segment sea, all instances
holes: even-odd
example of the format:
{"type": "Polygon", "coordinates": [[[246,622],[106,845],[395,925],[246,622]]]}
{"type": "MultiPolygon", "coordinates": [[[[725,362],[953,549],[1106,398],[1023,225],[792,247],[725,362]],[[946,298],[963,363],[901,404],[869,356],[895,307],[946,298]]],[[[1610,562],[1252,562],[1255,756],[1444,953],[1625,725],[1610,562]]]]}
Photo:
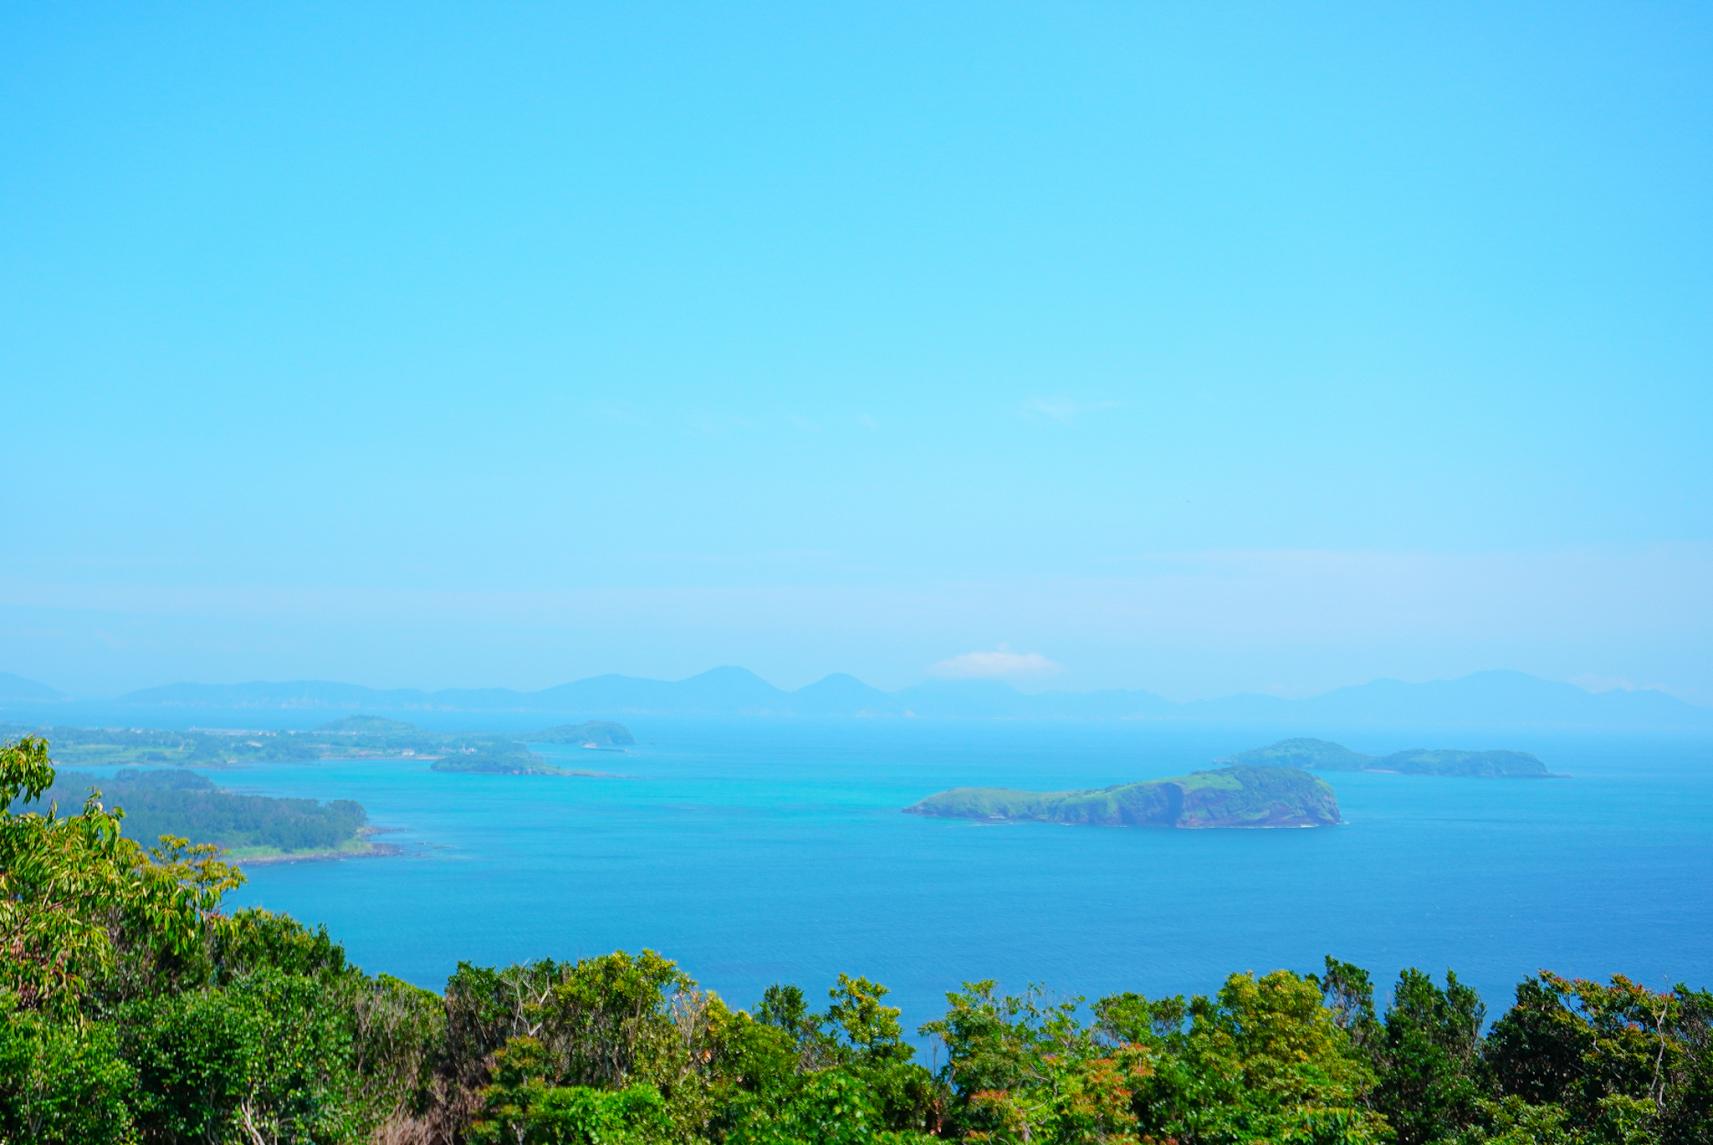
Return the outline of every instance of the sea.
{"type": "MultiPolygon", "coordinates": [[[[1066,791],[1178,774],[1278,737],[1277,730],[1132,722],[628,719],[640,743],[622,754],[543,744],[536,749],[564,767],[613,773],[610,778],[436,773],[420,762],[338,760],[218,769],[210,777],[243,792],[360,801],[395,856],[254,866],[232,899],[325,925],[358,965],[438,990],[460,961],[491,965],[653,948],[738,1008],[752,1005],[770,983],[796,983],[818,998],[845,972],[885,984],[911,1028],[944,1012],[946,992],[989,978],[1012,992],[1037,983],[1059,998],[1213,993],[1233,971],[1318,970],[1327,954],[1367,967],[1383,996],[1402,967],[1456,976],[1477,988],[1496,1017],[1521,979],[1543,969],[1598,979],[1621,973],[1649,987],[1713,986],[1713,741],[1670,737],[1371,731],[1327,736],[1373,754],[1413,747],[1510,748],[1534,752],[1565,779],[1523,781],[1330,773],[1346,822],[1338,828],[1180,831],[930,819],[901,813],[923,796],[966,784],[1066,791]]],[[[528,719],[403,713],[421,725],[521,731],[528,719]]],[[[228,727],[245,719],[228,715],[200,721],[228,727]]]]}

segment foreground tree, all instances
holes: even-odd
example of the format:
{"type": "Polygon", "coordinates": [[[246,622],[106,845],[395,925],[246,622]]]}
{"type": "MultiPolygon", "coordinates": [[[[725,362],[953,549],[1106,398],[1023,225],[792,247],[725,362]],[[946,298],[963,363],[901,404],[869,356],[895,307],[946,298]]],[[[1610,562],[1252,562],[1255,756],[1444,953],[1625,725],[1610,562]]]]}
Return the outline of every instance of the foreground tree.
{"type": "Polygon", "coordinates": [[[1389,1120],[1401,1145],[1425,1145],[1466,1129],[1475,1123],[1478,1102],[1487,1087],[1480,1051],[1485,1008],[1476,993],[1449,973],[1443,990],[1421,971],[1409,969],[1402,972],[1384,1018],[1383,1031],[1371,1049],[1380,1077],[1373,1104],[1389,1120]]]}
{"type": "MultiPolygon", "coordinates": [[[[968,984],[963,992],[949,994],[947,1016],[922,1028],[942,1039],[948,1056],[943,1078],[956,1095],[948,1125],[966,1140],[995,1143],[1046,1140],[1070,1143],[1139,1141],[1140,1124],[1134,1104],[1135,1091],[1151,1071],[1146,1051],[1127,1034],[1105,1041],[1076,1018],[1081,999],[1054,999],[1038,986],[1017,995],[1000,994],[991,980],[968,984]]],[[[1110,1000],[1095,1007],[1110,1019],[1118,1004],[1110,1000]]]]}
{"type": "Polygon", "coordinates": [[[106,809],[93,791],[78,815],[60,816],[58,810],[13,814],[14,802],[35,800],[52,785],[54,773],[45,741],[28,737],[0,748],[0,1003],[22,1011],[51,1011],[71,1017],[125,1000],[195,967],[214,909],[223,893],[242,881],[235,869],[217,860],[215,848],[168,836],[151,852],[121,832],[123,813],[106,809]]]}
{"type": "Polygon", "coordinates": [[[1247,974],[1231,976],[1216,996],[1149,1007],[1133,1001],[1129,1009],[1149,1015],[1146,1028],[1132,1016],[1126,1026],[1148,1046],[1152,1071],[1138,1087],[1135,1103],[1142,1132],[1158,1140],[1172,1140],[1187,1145],[1235,1145],[1240,1142],[1285,1141],[1317,1145],[1365,1145],[1390,1139],[1388,1124],[1370,1105],[1376,1077],[1351,1035],[1323,1004],[1320,980],[1278,970],[1260,978],[1247,974]]]}
{"type": "Polygon", "coordinates": [[[336,943],[290,919],[257,911],[220,914],[219,899],[242,878],[210,848],[167,837],[151,850],[123,834],[123,813],[91,794],[78,814],[63,817],[58,808],[18,813],[14,804],[34,801],[54,780],[45,742],[27,738],[0,750],[0,1143],[217,1141],[334,1143],[366,1140],[380,1125],[416,1118],[427,1102],[428,1064],[442,1039],[442,1009],[434,996],[393,979],[371,979],[348,965],[336,943]]]}
{"type": "Polygon", "coordinates": [[[1493,1026],[1482,1052],[1507,1103],[1489,1112],[1496,1125],[1506,1111],[1521,1107],[1563,1111],[1563,1121],[1597,1142],[1660,1141],[1676,1145],[1713,1139],[1713,996],[1681,986],[1669,993],[1651,991],[1620,975],[1607,984],[1544,973],[1519,985],[1514,1006],[1493,1026]]]}

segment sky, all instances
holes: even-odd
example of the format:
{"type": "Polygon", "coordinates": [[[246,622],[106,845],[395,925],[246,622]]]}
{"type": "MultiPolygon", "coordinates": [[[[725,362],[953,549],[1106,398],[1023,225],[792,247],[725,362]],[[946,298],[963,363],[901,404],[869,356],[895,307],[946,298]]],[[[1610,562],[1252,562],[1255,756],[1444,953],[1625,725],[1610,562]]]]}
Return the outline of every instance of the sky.
{"type": "Polygon", "coordinates": [[[1027,688],[1140,687],[1181,699],[1249,690],[1302,694],[1385,675],[1421,680],[1504,666],[1599,688],[1652,686],[1713,705],[1713,27],[1709,5],[949,4],[8,5],[0,15],[0,668],[90,696],[174,680],[328,678],[385,686],[544,686],[609,670],[669,678],[735,662],[789,687],[841,670],[890,688],[933,676],[1005,678],[1027,688]]]}

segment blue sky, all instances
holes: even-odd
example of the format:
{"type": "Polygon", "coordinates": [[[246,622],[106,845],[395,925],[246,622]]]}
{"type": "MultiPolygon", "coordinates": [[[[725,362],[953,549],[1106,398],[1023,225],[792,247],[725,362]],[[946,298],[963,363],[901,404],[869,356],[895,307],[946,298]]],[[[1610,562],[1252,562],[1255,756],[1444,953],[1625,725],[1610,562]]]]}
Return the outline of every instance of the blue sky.
{"type": "Polygon", "coordinates": [[[946,5],[11,6],[0,17],[0,375],[7,458],[0,484],[0,668],[92,693],[176,679],[327,677],[377,684],[539,686],[606,670],[670,676],[741,662],[788,686],[843,669],[888,686],[947,671],[1006,673],[1030,687],[1135,686],[1186,697],[1254,688],[1299,693],[1387,674],[1420,679],[1503,665],[1602,686],[1655,685],[1713,704],[1713,211],[1713,10],[1698,5],[946,5]]]}

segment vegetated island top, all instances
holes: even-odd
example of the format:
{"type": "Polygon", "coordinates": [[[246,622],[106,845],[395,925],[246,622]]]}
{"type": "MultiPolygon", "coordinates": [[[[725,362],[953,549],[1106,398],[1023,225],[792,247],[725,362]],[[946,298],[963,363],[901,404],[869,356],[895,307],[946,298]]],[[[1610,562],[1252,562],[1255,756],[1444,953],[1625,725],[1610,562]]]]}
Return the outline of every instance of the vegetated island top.
{"type": "Polygon", "coordinates": [[[1342,822],[1334,791],[1327,783],[1294,767],[1230,766],[1171,778],[1072,792],[1035,792],[996,788],[960,788],[936,794],[904,810],[915,815],[991,820],[1027,820],[1070,824],[1188,829],[1322,827],[1342,822]]]}
{"type": "Polygon", "coordinates": [[[1330,771],[1366,771],[1428,776],[1475,778],[1557,778],[1538,757],[1525,752],[1505,750],[1411,749],[1380,757],[1361,754],[1334,742],[1312,738],[1289,738],[1267,746],[1251,749],[1218,761],[1222,764],[1303,768],[1330,771]]]}
{"type": "Polygon", "coordinates": [[[368,715],[352,715],[303,731],[195,728],[184,731],[140,728],[40,728],[0,726],[0,735],[39,733],[52,739],[60,762],[70,765],[162,765],[180,767],[216,767],[263,763],[291,763],[330,759],[428,761],[435,770],[525,775],[580,775],[601,774],[560,768],[529,748],[528,744],[575,745],[592,750],[621,751],[637,742],[624,725],[601,720],[559,726],[524,735],[432,731],[403,721],[368,715]]]}
{"type": "Polygon", "coordinates": [[[351,800],[320,801],[234,792],[219,787],[208,777],[190,770],[124,768],[105,776],[61,770],[39,800],[14,804],[11,812],[45,811],[57,804],[61,815],[72,813],[94,789],[100,791],[106,807],[123,809],[123,832],[150,847],[162,836],[186,837],[217,844],[229,860],[245,864],[310,859],[346,858],[395,853],[397,848],[374,841],[363,806],[351,800]]]}

